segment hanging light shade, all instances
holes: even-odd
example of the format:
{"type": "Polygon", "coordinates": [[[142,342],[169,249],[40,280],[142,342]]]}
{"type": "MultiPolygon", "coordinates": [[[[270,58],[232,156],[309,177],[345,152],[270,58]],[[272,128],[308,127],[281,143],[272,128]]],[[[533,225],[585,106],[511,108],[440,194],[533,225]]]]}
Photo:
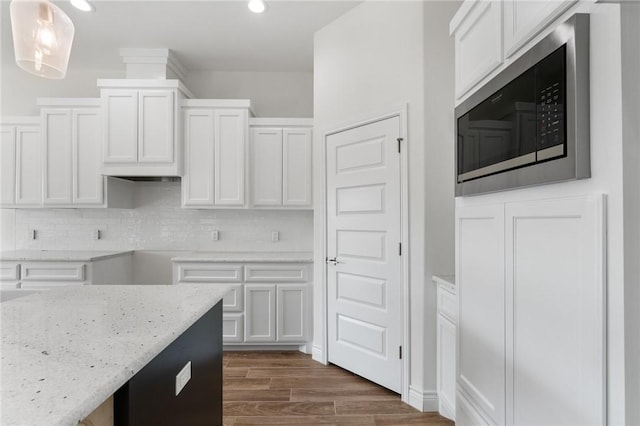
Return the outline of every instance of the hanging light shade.
{"type": "Polygon", "coordinates": [[[54,79],[61,79],[65,77],[74,34],[74,25],[68,16],[58,7],[47,0],[12,0],[10,7],[11,22],[16,62],[21,68],[28,72],[42,77],[54,79]]]}

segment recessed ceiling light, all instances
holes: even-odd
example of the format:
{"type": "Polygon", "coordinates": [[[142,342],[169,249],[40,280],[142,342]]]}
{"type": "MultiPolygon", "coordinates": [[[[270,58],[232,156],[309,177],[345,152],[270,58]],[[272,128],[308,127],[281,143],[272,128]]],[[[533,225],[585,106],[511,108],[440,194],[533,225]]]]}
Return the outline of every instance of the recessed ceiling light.
{"type": "Polygon", "coordinates": [[[95,8],[92,3],[91,3],[87,0],[70,0],[71,4],[78,9],[85,12],[90,12],[95,10],[95,8]]]}
{"type": "Polygon", "coordinates": [[[264,1],[265,0],[250,0],[248,4],[248,7],[252,12],[257,13],[263,13],[266,9],[266,5],[264,1]]]}

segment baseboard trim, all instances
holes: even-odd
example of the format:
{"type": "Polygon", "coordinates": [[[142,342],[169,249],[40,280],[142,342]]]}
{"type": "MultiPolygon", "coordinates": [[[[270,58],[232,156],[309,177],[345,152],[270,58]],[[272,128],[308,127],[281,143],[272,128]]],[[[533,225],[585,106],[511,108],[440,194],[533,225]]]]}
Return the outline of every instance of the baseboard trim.
{"type": "Polygon", "coordinates": [[[423,391],[412,386],[409,386],[409,405],[423,412],[438,412],[438,397],[437,392],[433,391],[423,391]]]}
{"type": "Polygon", "coordinates": [[[328,363],[323,355],[323,350],[321,347],[314,345],[312,349],[312,358],[313,360],[323,364],[325,365],[328,363]]]}

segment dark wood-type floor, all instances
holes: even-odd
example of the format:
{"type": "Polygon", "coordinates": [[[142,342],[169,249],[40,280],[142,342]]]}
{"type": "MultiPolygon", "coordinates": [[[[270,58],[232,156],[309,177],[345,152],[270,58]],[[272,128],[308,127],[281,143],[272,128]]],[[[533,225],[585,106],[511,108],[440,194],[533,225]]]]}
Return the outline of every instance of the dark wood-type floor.
{"type": "Polygon", "coordinates": [[[312,360],[310,356],[297,352],[281,352],[264,351],[260,352],[224,352],[224,362],[223,406],[225,426],[260,425],[334,425],[338,426],[365,425],[413,425],[452,426],[452,422],[434,413],[421,413],[400,401],[399,395],[335,366],[324,366],[312,360]]]}

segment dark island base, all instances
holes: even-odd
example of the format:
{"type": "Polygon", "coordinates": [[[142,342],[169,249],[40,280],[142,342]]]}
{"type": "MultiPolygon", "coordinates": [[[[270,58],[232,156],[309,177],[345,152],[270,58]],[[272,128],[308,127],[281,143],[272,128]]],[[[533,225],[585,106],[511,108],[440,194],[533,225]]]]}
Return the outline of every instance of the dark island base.
{"type": "Polygon", "coordinates": [[[141,370],[126,384],[115,393],[114,400],[114,418],[116,426],[175,426],[179,425],[200,426],[211,426],[222,425],[222,302],[219,302],[141,370]],[[176,376],[189,361],[191,361],[191,379],[176,397],[175,393],[176,376]]]}

